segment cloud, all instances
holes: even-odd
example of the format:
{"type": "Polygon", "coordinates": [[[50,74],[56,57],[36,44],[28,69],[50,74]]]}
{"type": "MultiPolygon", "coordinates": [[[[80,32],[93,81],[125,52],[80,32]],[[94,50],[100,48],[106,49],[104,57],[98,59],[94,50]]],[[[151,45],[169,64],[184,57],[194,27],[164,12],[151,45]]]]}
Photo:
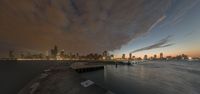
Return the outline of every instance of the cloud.
{"type": "Polygon", "coordinates": [[[181,22],[179,21],[183,19],[182,18],[186,13],[190,12],[190,10],[196,6],[196,5],[200,3],[200,1],[198,0],[193,0],[189,1],[187,0],[183,0],[181,4],[180,2],[178,5],[180,7],[178,7],[174,10],[180,10],[177,12],[178,11],[173,11],[176,12],[173,19],[173,23],[175,24],[179,22],[181,22]],[[186,6],[188,7],[185,7],[186,6]]]}
{"type": "Polygon", "coordinates": [[[164,20],[165,20],[166,16],[167,15],[164,15],[162,16],[150,27],[148,31],[150,31],[160,23],[164,20]]]}
{"type": "Polygon", "coordinates": [[[167,37],[161,40],[156,43],[149,46],[144,47],[133,51],[130,53],[134,53],[143,51],[155,49],[159,48],[163,48],[168,47],[174,45],[173,43],[169,43],[169,38],[170,40],[171,36],[167,36],[167,37]]]}
{"type": "Polygon", "coordinates": [[[101,53],[102,51],[107,50],[111,51],[117,49],[119,49],[130,41],[142,36],[148,32],[162,21],[164,20],[166,16],[163,16],[168,8],[170,4],[171,0],[154,0],[152,1],[146,0],[85,0],[0,0],[0,41],[5,41],[9,44],[13,44],[18,47],[40,51],[46,51],[53,47],[54,45],[58,45],[58,47],[64,49],[68,52],[78,52],[82,53],[95,52],[101,53]]]}

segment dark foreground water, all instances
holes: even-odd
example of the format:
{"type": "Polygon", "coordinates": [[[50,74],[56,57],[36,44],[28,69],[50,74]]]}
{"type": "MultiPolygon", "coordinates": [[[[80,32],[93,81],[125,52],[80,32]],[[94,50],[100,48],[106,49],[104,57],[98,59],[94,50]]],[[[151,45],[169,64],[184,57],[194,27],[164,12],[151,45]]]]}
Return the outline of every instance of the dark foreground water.
{"type": "Polygon", "coordinates": [[[34,78],[39,75],[43,72],[43,70],[50,68],[52,66],[58,66],[69,65],[66,63],[63,62],[65,61],[0,61],[0,94],[16,94],[30,81],[34,78]]]}
{"type": "Polygon", "coordinates": [[[177,61],[166,61],[168,62],[162,61],[149,61],[148,63],[131,66],[122,65],[118,65],[117,67],[114,65],[106,65],[104,70],[95,71],[93,72],[83,73],[82,76],[91,80],[105,88],[109,89],[115,93],[118,94],[200,94],[200,62],[177,61]]]}

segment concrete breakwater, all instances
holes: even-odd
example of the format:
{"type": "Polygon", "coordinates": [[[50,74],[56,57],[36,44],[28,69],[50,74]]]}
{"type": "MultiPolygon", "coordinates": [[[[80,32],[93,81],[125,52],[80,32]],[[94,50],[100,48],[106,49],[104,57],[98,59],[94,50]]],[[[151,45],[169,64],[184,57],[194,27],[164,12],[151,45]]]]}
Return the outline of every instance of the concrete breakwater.
{"type": "MultiPolygon", "coordinates": [[[[29,94],[31,89],[31,88],[39,86],[39,89],[42,85],[43,87],[43,82],[48,82],[48,78],[49,80],[53,75],[61,74],[65,74],[65,76],[72,75],[66,71],[73,72],[73,74],[78,75],[77,78],[79,78],[83,80],[87,80],[88,79],[81,78],[77,72],[71,68],[70,69],[70,65],[74,64],[76,61],[56,61],[50,60],[52,61],[44,60],[40,60],[28,61],[22,60],[24,61],[16,60],[5,60],[1,61],[0,59],[0,72],[1,76],[0,81],[1,85],[0,83],[1,90],[0,88],[0,94],[16,94],[20,91],[24,90],[27,86],[29,91],[29,92],[25,94],[29,94]],[[48,69],[52,69],[51,72],[44,72],[48,70],[48,69]],[[36,83],[38,82],[42,82],[42,83],[36,83]]],[[[82,64],[85,64],[84,62],[89,62],[86,65],[93,65],[106,64],[110,62],[102,61],[103,62],[97,61],[78,61],[79,62],[82,64]]],[[[62,82],[63,81],[55,80],[55,83],[60,82],[62,82]]],[[[42,93],[45,94],[53,94],[51,93],[42,93]]],[[[60,78],[59,75],[58,76],[58,78],[60,78]]],[[[76,85],[80,85],[80,82],[79,84],[76,85]]],[[[56,93],[59,94],[61,93],[56,93]]],[[[67,94],[69,93],[64,93],[67,94]]]]}
{"type": "Polygon", "coordinates": [[[71,68],[75,70],[76,72],[80,73],[93,71],[97,70],[104,69],[104,65],[93,64],[89,64],[85,62],[86,63],[81,62],[80,63],[76,63],[71,65],[71,68]]]}
{"type": "MultiPolygon", "coordinates": [[[[93,82],[83,78],[74,70],[77,70],[64,66],[60,66],[58,67],[52,67],[54,68],[44,70],[43,73],[34,79],[29,83],[22,89],[20,91],[18,94],[113,94],[112,92],[93,83],[92,84],[87,86],[88,87],[84,87],[82,84],[88,81],[91,82],[93,82]]],[[[94,68],[94,65],[90,66],[89,65],[82,67],[81,68],[94,68]]],[[[76,68],[80,68],[80,67],[76,67],[76,68]]],[[[99,65],[98,67],[100,67],[99,65]]],[[[97,66],[96,67],[97,69],[97,66]]]]}

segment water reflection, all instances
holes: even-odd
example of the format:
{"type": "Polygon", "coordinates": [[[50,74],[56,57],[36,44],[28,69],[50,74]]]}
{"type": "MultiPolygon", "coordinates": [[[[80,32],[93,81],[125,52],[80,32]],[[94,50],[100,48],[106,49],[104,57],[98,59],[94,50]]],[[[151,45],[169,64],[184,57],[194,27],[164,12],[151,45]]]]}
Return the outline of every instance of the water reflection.
{"type": "Polygon", "coordinates": [[[140,79],[144,79],[145,77],[144,67],[142,65],[140,68],[140,79]]]}
{"type": "Polygon", "coordinates": [[[159,62],[149,62],[149,63],[141,65],[131,66],[118,65],[117,69],[115,65],[107,65],[104,70],[101,70],[82,74],[82,77],[83,76],[93,81],[102,86],[111,90],[117,94],[199,94],[200,92],[200,80],[199,82],[200,76],[200,68],[199,70],[200,64],[198,63],[192,63],[184,62],[186,63],[174,62],[161,63],[159,62]]]}
{"type": "Polygon", "coordinates": [[[107,68],[104,68],[104,82],[107,82],[107,68]]]}

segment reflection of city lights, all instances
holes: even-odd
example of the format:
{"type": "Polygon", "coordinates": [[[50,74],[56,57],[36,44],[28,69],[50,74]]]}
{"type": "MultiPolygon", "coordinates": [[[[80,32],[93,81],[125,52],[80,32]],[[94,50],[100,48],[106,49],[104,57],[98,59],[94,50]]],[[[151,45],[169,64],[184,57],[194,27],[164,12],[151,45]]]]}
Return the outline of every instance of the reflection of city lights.
{"type": "Polygon", "coordinates": [[[192,57],[188,57],[189,60],[192,60],[192,57]]]}

